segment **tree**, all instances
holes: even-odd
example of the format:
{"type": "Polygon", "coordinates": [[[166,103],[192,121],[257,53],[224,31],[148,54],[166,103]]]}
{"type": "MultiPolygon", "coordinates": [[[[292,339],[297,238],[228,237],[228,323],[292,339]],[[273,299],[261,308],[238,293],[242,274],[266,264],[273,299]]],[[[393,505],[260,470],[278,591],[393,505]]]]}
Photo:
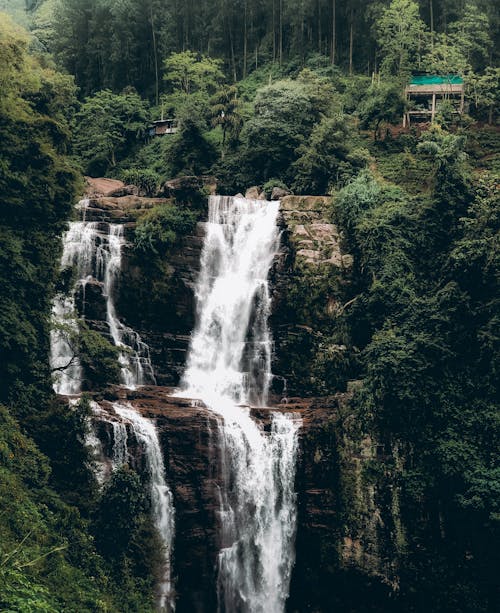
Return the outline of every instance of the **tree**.
{"type": "Polygon", "coordinates": [[[178,111],[179,131],[171,138],[166,155],[166,161],[174,176],[185,175],[199,175],[207,172],[216,158],[216,151],[212,143],[208,141],[205,135],[206,129],[206,122],[201,113],[199,106],[189,95],[182,106],[178,111]]]}
{"type": "Polygon", "coordinates": [[[328,193],[329,190],[338,179],[342,168],[348,167],[347,157],[349,152],[348,141],[348,128],[345,117],[339,114],[331,118],[326,118],[314,127],[308,143],[301,146],[298,151],[302,155],[292,164],[295,171],[295,181],[291,187],[298,193],[316,193],[321,194],[328,193]]]}
{"type": "Polygon", "coordinates": [[[197,92],[210,94],[214,92],[220,82],[224,79],[224,75],[221,70],[221,64],[220,60],[215,60],[203,55],[200,55],[192,51],[185,51],[178,53],[172,53],[164,62],[164,67],[165,73],[163,78],[169,88],[173,92],[181,92],[187,95],[197,92]]]}
{"type": "Polygon", "coordinates": [[[148,119],[147,104],[133,91],[125,91],[120,94],[114,94],[109,90],[103,90],[93,96],[86,98],[76,118],[76,124],[74,138],[74,148],[89,173],[97,172],[101,173],[115,166],[121,157],[137,144],[140,137],[144,135],[148,119]]]}
{"type": "Polygon", "coordinates": [[[445,34],[438,34],[435,39],[435,43],[424,57],[422,63],[426,70],[431,73],[442,75],[458,74],[463,77],[471,71],[471,67],[461,47],[455,43],[453,38],[445,34]]]}
{"type": "Polygon", "coordinates": [[[475,106],[477,112],[481,112],[482,109],[486,109],[488,113],[488,123],[493,124],[494,111],[500,107],[500,68],[491,67],[487,67],[484,74],[470,74],[467,80],[470,90],[471,97],[475,106]]]}
{"type": "Polygon", "coordinates": [[[32,410],[47,390],[50,379],[47,360],[47,343],[50,314],[51,288],[56,276],[60,242],[58,236],[67,217],[77,188],[77,172],[67,156],[70,132],[69,119],[76,104],[74,83],[71,77],[59,74],[28,53],[29,35],[4,15],[0,14],[0,127],[0,190],[2,194],[0,210],[0,279],[2,286],[0,301],[0,345],[3,351],[0,366],[0,399],[7,401],[13,392],[19,400],[18,412],[32,410]]]}
{"type": "Polygon", "coordinates": [[[365,129],[371,126],[374,130],[374,139],[377,140],[381,124],[384,122],[398,121],[404,112],[405,104],[398,87],[388,85],[386,86],[374,86],[369,89],[366,96],[360,105],[358,111],[360,122],[360,126],[365,129]]]}
{"type": "Polygon", "coordinates": [[[222,142],[222,156],[224,156],[227,134],[229,133],[231,143],[235,143],[239,136],[243,124],[243,120],[239,110],[240,104],[237,95],[237,90],[235,86],[226,86],[217,91],[210,101],[211,104],[212,126],[221,126],[223,135],[222,142]]]}
{"type": "Polygon", "coordinates": [[[317,88],[317,83],[299,79],[297,81],[283,80],[260,89],[255,100],[255,111],[253,117],[246,122],[241,135],[243,143],[241,157],[241,165],[246,168],[250,179],[258,183],[263,182],[274,176],[278,176],[287,183],[292,176],[290,167],[297,157],[297,148],[307,140],[315,123],[320,119],[321,111],[327,109],[330,104],[329,98],[322,99],[320,104],[314,104],[321,95],[321,90],[317,88]]]}
{"type": "Polygon", "coordinates": [[[420,56],[422,51],[426,26],[420,18],[418,4],[413,0],[392,0],[390,6],[383,10],[379,19],[376,24],[377,40],[382,55],[381,72],[391,75],[395,75],[401,78],[405,78],[411,70],[420,65],[420,56]]]}
{"type": "Polygon", "coordinates": [[[490,23],[487,15],[479,9],[477,2],[474,1],[465,3],[463,15],[460,19],[451,23],[449,27],[449,32],[450,40],[463,54],[468,64],[476,71],[483,68],[489,59],[492,43],[490,32],[490,23]]]}

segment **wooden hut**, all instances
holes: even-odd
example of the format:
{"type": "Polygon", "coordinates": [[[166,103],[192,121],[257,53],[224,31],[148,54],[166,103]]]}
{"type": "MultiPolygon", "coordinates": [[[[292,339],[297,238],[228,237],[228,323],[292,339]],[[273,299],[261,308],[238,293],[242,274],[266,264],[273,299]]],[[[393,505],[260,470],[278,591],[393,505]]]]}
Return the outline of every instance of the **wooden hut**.
{"type": "Polygon", "coordinates": [[[413,76],[409,84],[405,89],[405,96],[408,103],[408,109],[405,113],[403,119],[403,127],[411,126],[411,122],[434,122],[435,116],[444,100],[451,103],[455,112],[461,115],[464,111],[464,83],[462,78],[457,75],[420,75],[418,76],[413,76]]]}
{"type": "Polygon", "coordinates": [[[153,125],[149,126],[148,131],[149,136],[162,136],[166,134],[174,134],[177,132],[178,128],[177,120],[172,118],[158,120],[153,122],[153,125]]]}

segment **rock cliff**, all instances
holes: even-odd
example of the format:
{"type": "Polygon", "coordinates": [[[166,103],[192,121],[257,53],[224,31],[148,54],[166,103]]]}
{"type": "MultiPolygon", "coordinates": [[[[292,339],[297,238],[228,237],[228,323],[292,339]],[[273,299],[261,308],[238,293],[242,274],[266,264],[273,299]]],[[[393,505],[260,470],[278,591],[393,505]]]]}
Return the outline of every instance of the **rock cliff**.
{"type": "MultiPolygon", "coordinates": [[[[270,426],[270,411],[291,412],[301,417],[296,485],[298,512],[296,559],[288,607],[289,611],[328,611],[330,607],[355,602],[362,594],[343,594],[341,586],[346,577],[363,587],[362,597],[369,600],[371,592],[390,591],[397,578],[393,555],[396,541],[394,506],[383,499],[392,496],[392,485],[388,482],[384,490],[379,490],[363,476],[378,448],[373,441],[356,439],[346,428],[344,411],[346,396],[339,395],[329,398],[301,399],[292,397],[286,405],[277,403],[271,408],[251,408],[251,414],[264,430],[270,426]],[[331,589],[332,576],[340,582],[336,589],[331,589]]],[[[113,453],[114,422],[120,419],[113,411],[113,402],[129,404],[146,417],[155,420],[163,450],[167,479],[174,496],[176,525],[173,567],[176,580],[177,612],[212,613],[216,608],[216,581],[220,508],[219,494],[222,481],[220,457],[221,451],[217,416],[199,401],[172,396],[172,388],[149,387],[134,391],[114,387],[95,399],[100,409],[92,417],[94,431],[100,441],[99,459],[103,473],[109,472],[113,453]]],[[[127,444],[131,465],[140,472],[144,469],[140,447],[129,430],[127,444]]]]}
{"type": "MultiPolygon", "coordinates": [[[[272,272],[273,311],[271,319],[275,341],[274,368],[276,393],[283,395],[302,393],[309,383],[302,370],[308,360],[304,360],[304,347],[309,347],[311,354],[315,352],[324,319],[332,320],[337,305],[333,291],[327,292],[323,286],[325,278],[334,278],[351,265],[351,256],[341,253],[339,232],[329,219],[330,197],[284,196],[281,205],[280,225],[282,232],[281,249],[272,272]],[[323,302],[298,314],[297,303],[302,301],[302,293],[311,296],[320,289],[323,302]],[[284,389],[285,378],[289,389],[284,389]]],[[[205,225],[201,221],[192,235],[182,237],[166,255],[158,269],[128,247],[124,251],[117,305],[119,316],[128,325],[135,329],[149,346],[157,380],[160,385],[176,385],[184,366],[190,334],[193,328],[195,311],[194,284],[198,274],[205,225]]],[[[147,198],[133,195],[109,196],[95,191],[105,187],[98,183],[89,189],[89,205],[86,211],[86,219],[90,221],[121,223],[125,225],[125,236],[132,242],[136,220],[149,209],[171,200],[163,198],[147,198]]],[[[103,312],[99,288],[90,286],[85,295],[85,312],[95,330],[104,328],[98,321],[103,312]]],[[[113,182],[111,193],[120,193],[121,187],[113,182]]]]}
{"type": "MultiPolygon", "coordinates": [[[[381,454],[394,455],[394,450],[365,437],[350,424],[346,400],[348,393],[329,397],[293,398],[309,384],[311,364],[322,346],[342,353],[341,345],[324,334],[332,327],[338,309],[334,286],[352,263],[350,256],[341,252],[339,232],[329,219],[330,198],[284,196],[281,209],[282,246],[272,272],[273,310],[271,321],[275,341],[273,410],[292,411],[302,416],[296,486],[298,501],[298,526],[296,560],[288,608],[289,612],[324,611],[352,606],[373,610],[369,600],[381,592],[389,592],[396,587],[398,550],[404,545],[404,532],[398,517],[398,492],[390,474],[376,481],[369,476],[373,460],[381,454]],[[341,586],[348,574],[350,585],[360,585],[359,592],[344,593],[341,586]],[[331,580],[339,581],[333,590],[331,580]]],[[[198,273],[204,228],[199,222],[195,234],[184,236],[168,254],[160,270],[154,270],[127,246],[123,259],[117,306],[120,318],[135,329],[149,346],[159,387],[142,388],[135,392],[112,387],[95,399],[103,412],[94,415],[94,429],[101,443],[102,471],[109,471],[113,442],[113,401],[127,402],[157,423],[164,454],[167,479],[173,491],[176,513],[176,533],[173,565],[178,597],[177,612],[209,613],[216,609],[216,579],[219,525],[220,449],[217,417],[197,401],[173,397],[171,386],[176,386],[185,363],[190,334],[194,325],[194,283],[198,273]]],[[[90,194],[88,214],[92,220],[125,224],[127,238],[132,239],[137,216],[167,199],[144,198],[131,194],[119,196],[100,195],[90,194]]],[[[95,329],[103,328],[105,317],[101,288],[88,284],[80,302],[95,329]]],[[[140,450],[129,433],[128,447],[134,466],[141,471],[140,450]]],[[[252,408],[252,415],[265,429],[269,423],[269,409],[252,408]]],[[[121,188],[113,184],[115,194],[121,188]]]]}

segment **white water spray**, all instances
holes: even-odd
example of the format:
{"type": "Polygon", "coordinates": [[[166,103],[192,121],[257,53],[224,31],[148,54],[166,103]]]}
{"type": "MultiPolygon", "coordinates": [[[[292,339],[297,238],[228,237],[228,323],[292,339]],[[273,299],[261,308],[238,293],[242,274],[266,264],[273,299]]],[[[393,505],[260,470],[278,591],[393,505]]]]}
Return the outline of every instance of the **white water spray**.
{"type": "MultiPolygon", "coordinates": [[[[112,341],[120,350],[119,359],[122,384],[131,389],[147,383],[155,383],[155,379],[149,353],[149,349],[137,333],[119,320],[114,303],[117,283],[122,263],[122,252],[125,242],[122,225],[103,222],[80,222],[69,222],[69,228],[63,237],[63,253],[61,263],[62,270],[69,267],[75,268],[77,280],[69,295],[65,296],[56,296],[53,307],[53,329],[51,335],[51,367],[55,369],[60,368],[54,379],[54,389],[59,394],[78,394],[81,390],[83,372],[69,338],[77,335],[78,327],[75,312],[75,294],[81,286],[84,293],[86,285],[91,279],[101,283],[106,301],[106,317],[112,341]]],[[[84,200],[79,203],[79,208],[85,213],[88,201],[84,200]]]]}
{"type": "Polygon", "coordinates": [[[50,365],[53,372],[53,386],[56,393],[66,395],[75,395],[80,393],[83,375],[81,366],[70,339],[78,334],[78,325],[76,320],[74,299],[73,295],[68,296],[58,295],[54,299],[52,309],[52,319],[53,323],[50,335],[50,365]]]}
{"type": "MultiPolygon", "coordinates": [[[[152,515],[161,538],[164,550],[163,555],[164,562],[160,582],[158,586],[158,610],[170,613],[175,610],[171,574],[171,558],[174,534],[174,511],[173,496],[165,480],[165,470],[161,448],[156,428],[153,422],[145,418],[129,405],[114,403],[113,410],[123,419],[122,426],[129,423],[137,442],[143,447],[149,478],[151,495],[152,515]]],[[[125,437],[125,458],[127,453],[125,437]]]]}
{"type": "Polygon", "coordinates": [[[279,413],[272,413],[271,432],[267,434],[252,418],[247,404],[266,405],[271,374],[271,338],[267,324],[270,307],[270,298],[267,277],[279,244],[277,221],[279,203],[228,197],[211,196],[209,203],[209,215],[196,294],[198,306],[198,322],[192,338],[186,371],[182,383],[182,395],[201,399],[222,418],[219,423],[225,486],[221,495],[222,548],[219,557],[218,594],[220,611],[226,613],[282,613],[288,593],[294,558],[294,541],[296,526],[296,504],[293,490],[299,421],[279,413]]]}

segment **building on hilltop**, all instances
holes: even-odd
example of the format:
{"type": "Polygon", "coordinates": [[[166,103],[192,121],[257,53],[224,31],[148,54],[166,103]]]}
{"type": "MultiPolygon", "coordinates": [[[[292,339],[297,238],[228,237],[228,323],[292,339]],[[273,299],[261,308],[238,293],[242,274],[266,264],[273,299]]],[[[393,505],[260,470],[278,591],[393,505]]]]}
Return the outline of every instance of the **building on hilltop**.
{"type": "Polygon", "coordinates": [[[434,122],[436,115],[444,101],[451,103],[454,113],[461,115],[464,111],[464,95],[465,91],[463,79],[457,75],[418,75],[412,77],[410,83],[405,89],[405,97],[408,102],[408,109],[403,116],[403,127],[408,127],[413,122],[434,122]]]}

